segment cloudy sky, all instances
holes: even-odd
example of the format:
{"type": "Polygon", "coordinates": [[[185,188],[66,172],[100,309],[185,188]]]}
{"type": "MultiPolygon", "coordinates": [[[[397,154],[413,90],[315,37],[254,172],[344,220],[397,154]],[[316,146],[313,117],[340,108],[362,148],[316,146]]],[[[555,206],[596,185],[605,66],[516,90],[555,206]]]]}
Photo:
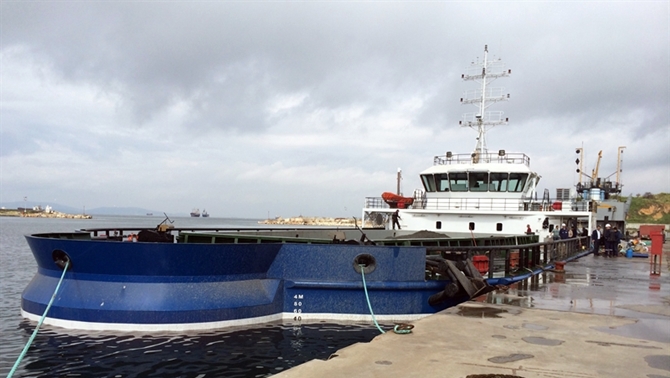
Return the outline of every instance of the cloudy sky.
{"type": "Polygon", "coordinates": [[[542,175],[540,189],[568,188],[576,184],[575,148],[584,145],[588,170],[594,168],[598,151],[602,150],[601,177],[616,173],[617,148],[625,145],[622,178],[625,194],[670,192],[670,7],[668,2],[397,2],[51,1],[1,1],[0,80],[0,202],[29,200],[90,208],[105,206],[140,207],[182,216],[196,206],[217,217],[359,216],[365,197],[395,190],[397,168],[403,171],[402,191],[408,195],[421,185],[417,174],[432,165],[433,156],[449,151],[468,153],[475,147],[475,131],[457,125],[463,113],[477,110],[458,103],[464,92],[477,84],[459,79],[488,43],[490,57],[503,59],[513,76],[494,82],[511,94],[510,101],[490,108],[504,111],[511,122],[488,132],[488,149],[527,153],[531,158],[531,167],[542,175]]]}

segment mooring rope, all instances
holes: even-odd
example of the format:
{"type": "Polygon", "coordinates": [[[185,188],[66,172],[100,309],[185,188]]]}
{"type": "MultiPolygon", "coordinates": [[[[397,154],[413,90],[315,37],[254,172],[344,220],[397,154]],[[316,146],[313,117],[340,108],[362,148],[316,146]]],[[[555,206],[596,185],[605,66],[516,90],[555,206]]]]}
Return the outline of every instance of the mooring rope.
{"type": "Polygon", "coordinates": [[[384,334],[385,332],[379,325],[377,321],[373,312],[368,293],[365,278],[365,272],[364,274],[365,265],[363,264],[359,264],[360,269],[362,278],[363,286],[368,306],[373,321],[375,325],[380,332],[380,333],[384,334]]]}
{"type": "Polygon", "coordinates": [[[21,353],[17,359],[13,367],[7,376],[7,378],[11,378],[15,372],[23,358],[24,358],[28,350],[35,338],[40,327],[44,321],[49,310],[54,300],[62,282],[70,262],[68,258],[65,263],[61,277],[49,302],[42,316],[32,334],[27,343],[24,347],[21,353]]]}
{"type": "MultiPolygon", "coordinates": [[[[377,328],[382,334],[386,333],[380,326],[377,321],[374,314],[369,297],[366,283],[365,278],[364,270],[365,266],[364,264],[359,264],[359,268],[360,267],[364,290],[368,307],[374,323],[377,328]]],[[[414,326],[409,324],[396,324],[393,329],[395,334],[409,334],[414,326]]]]}
{"type": "Polygon", "coordinates": [[[470,230],[471,234],[471,237],[473,241],[474,246],[476,247],[477,245],[476,240],[474,236],[474,234],[472,230],[470,230]]]}

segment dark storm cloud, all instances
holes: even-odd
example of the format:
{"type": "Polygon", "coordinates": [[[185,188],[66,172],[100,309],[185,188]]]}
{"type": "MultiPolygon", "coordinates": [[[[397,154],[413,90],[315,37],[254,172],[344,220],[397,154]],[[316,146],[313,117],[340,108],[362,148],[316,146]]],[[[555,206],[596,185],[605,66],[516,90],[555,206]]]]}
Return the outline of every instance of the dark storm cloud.
{"type": "Polygon", "coordinates": [[[627,185],[669,187],[656,177],[667,174],[670,70],[668,4],[659,2],[406,2],[116,2],[112,1],[1,2],[2,95],[2,154],[4,194],[20,198],[64,187],[60,196],[90,203],[118,197],[157,203],[181,204],[190,196],[221,203],[221,192],[245,199],[235,203],[237,215],[248,216],[244,203],[254,204],[263,216],[274,203],[261,193],[270,185],[287,210],[294,202],[333,216],[338,201],[324,205],[323,197],[340,199],[354,208],[364,193],[373,195],[393,185],[396,167],[403,167],[407,192],[419,185],[415,175],[432,162],[432,156],[446,151],[469,152],[474,145],[474,131],[457,126],[463,112],[475,112],[475,107],[458,104],[463,92],[476,88],[476,83],[460,81],[468,62],[483,57],[483,46],[488,43],[491,58],[501,57],[512,71],[512,78],[493,82],[512,95],[510,101],[490,108],[504,111],[511,124],[495,128],[489,135],[489,147],[529,153],[549,188],[570,186],[574,147],[583,143],[592,155],[603,148],[610,164],[617,145],[627,145],[626,173],[639,176],[627,185]],[[43,173],[59,171],[58,179],[43,173]],[[156,186],[172,188],[158,194],[156,186]]]}
{"type": "Polygon", "coordinates": [[[184,102],[191,106],[193,123],[240,130],[264,128],[262,113],[266,101],[278,94],[305,91],[311,93],[311,106],[333,108],[371,99],[370,108],[381,109],[388,106],[388,94],[402,89],[413,93],[436,78],[430,71],[444,69],[436,64],[416,67],[417,62],[433,61],[445,47],[437,44],[434,32],[442,26],[426,13],[407,5],[391,4],[380,13],[374,4],[195,3],[59,3],[7,4],[3,6],[3,48],[14,45],[28,46],[36,58],[49,65],[66,80],[92,83],[104,91],[120,95],[120,106],[129,106],[139,120],[145,120],[175,103],[184,102]]]}

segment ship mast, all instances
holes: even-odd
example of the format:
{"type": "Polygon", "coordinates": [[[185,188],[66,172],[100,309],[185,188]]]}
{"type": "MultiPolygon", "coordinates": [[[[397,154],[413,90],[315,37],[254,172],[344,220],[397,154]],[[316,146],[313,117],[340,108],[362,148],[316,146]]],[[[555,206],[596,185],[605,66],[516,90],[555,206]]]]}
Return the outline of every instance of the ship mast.
{"type": "Polygon", "coordinates": [[[505,101],[509,99],[509,94],[503,94],[504,88],[495,88],[489,87],[489,84],[499,77],[506,77],[511,74],[511,70],[505,70],[503,62],[499,59],[488,61],[488,48],[485,44],[483,61],[478,61],[472,62],[469,70],[473,74],[463,74],[461,78],[465,81],[474,81],[481,84],[481,89],[466,91],[461,99],[461,104],[473,104],[478,107],[478,112],[474,113],[467,113],[463,115],[463,120],[459,122],[460,125],[469,127],[477,131],[478,135],[475,149],[472,155],[474,164],[479,162],[480,157],[487,155],[486,133],[489,129],[497,125],[508,123],[508,118],[503,119],[503,111],[487,111],[486,109],[494,103],[501,101],[505,101]]]}

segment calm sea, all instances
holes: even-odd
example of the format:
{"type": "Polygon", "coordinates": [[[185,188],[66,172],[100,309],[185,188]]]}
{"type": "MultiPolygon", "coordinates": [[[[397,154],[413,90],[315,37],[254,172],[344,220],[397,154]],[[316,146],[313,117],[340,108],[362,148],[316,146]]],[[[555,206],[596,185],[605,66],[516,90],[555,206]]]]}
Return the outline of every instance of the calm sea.
{"type": "MultiPolygon", "coordinates": [[[[118,333],[74,331],[43,325],[14,377],[266,377],[313,359],[326,359],[337,350],[355,343],[369,341],[380,332],[371,324],[334,324],[325,322],[312,324],[271,323],[241,328],[230,328],[204,332],[170,333],[118,333]]],[[[162,217],[96,216],[90,220],[19,218],[0,217],[0,328],[3,336],[0,345],[0,376],[7,376],[37,323],[24,320],[20,314],[20,294],[36,272],[36,265],[23,235],[32,233],[70,231],[83,228],[116,227],[154,227],[162,221],[162,217]]],[[[259,227],[257,220],[211,218],[173,218],[175,227],[259,227]]]]}

